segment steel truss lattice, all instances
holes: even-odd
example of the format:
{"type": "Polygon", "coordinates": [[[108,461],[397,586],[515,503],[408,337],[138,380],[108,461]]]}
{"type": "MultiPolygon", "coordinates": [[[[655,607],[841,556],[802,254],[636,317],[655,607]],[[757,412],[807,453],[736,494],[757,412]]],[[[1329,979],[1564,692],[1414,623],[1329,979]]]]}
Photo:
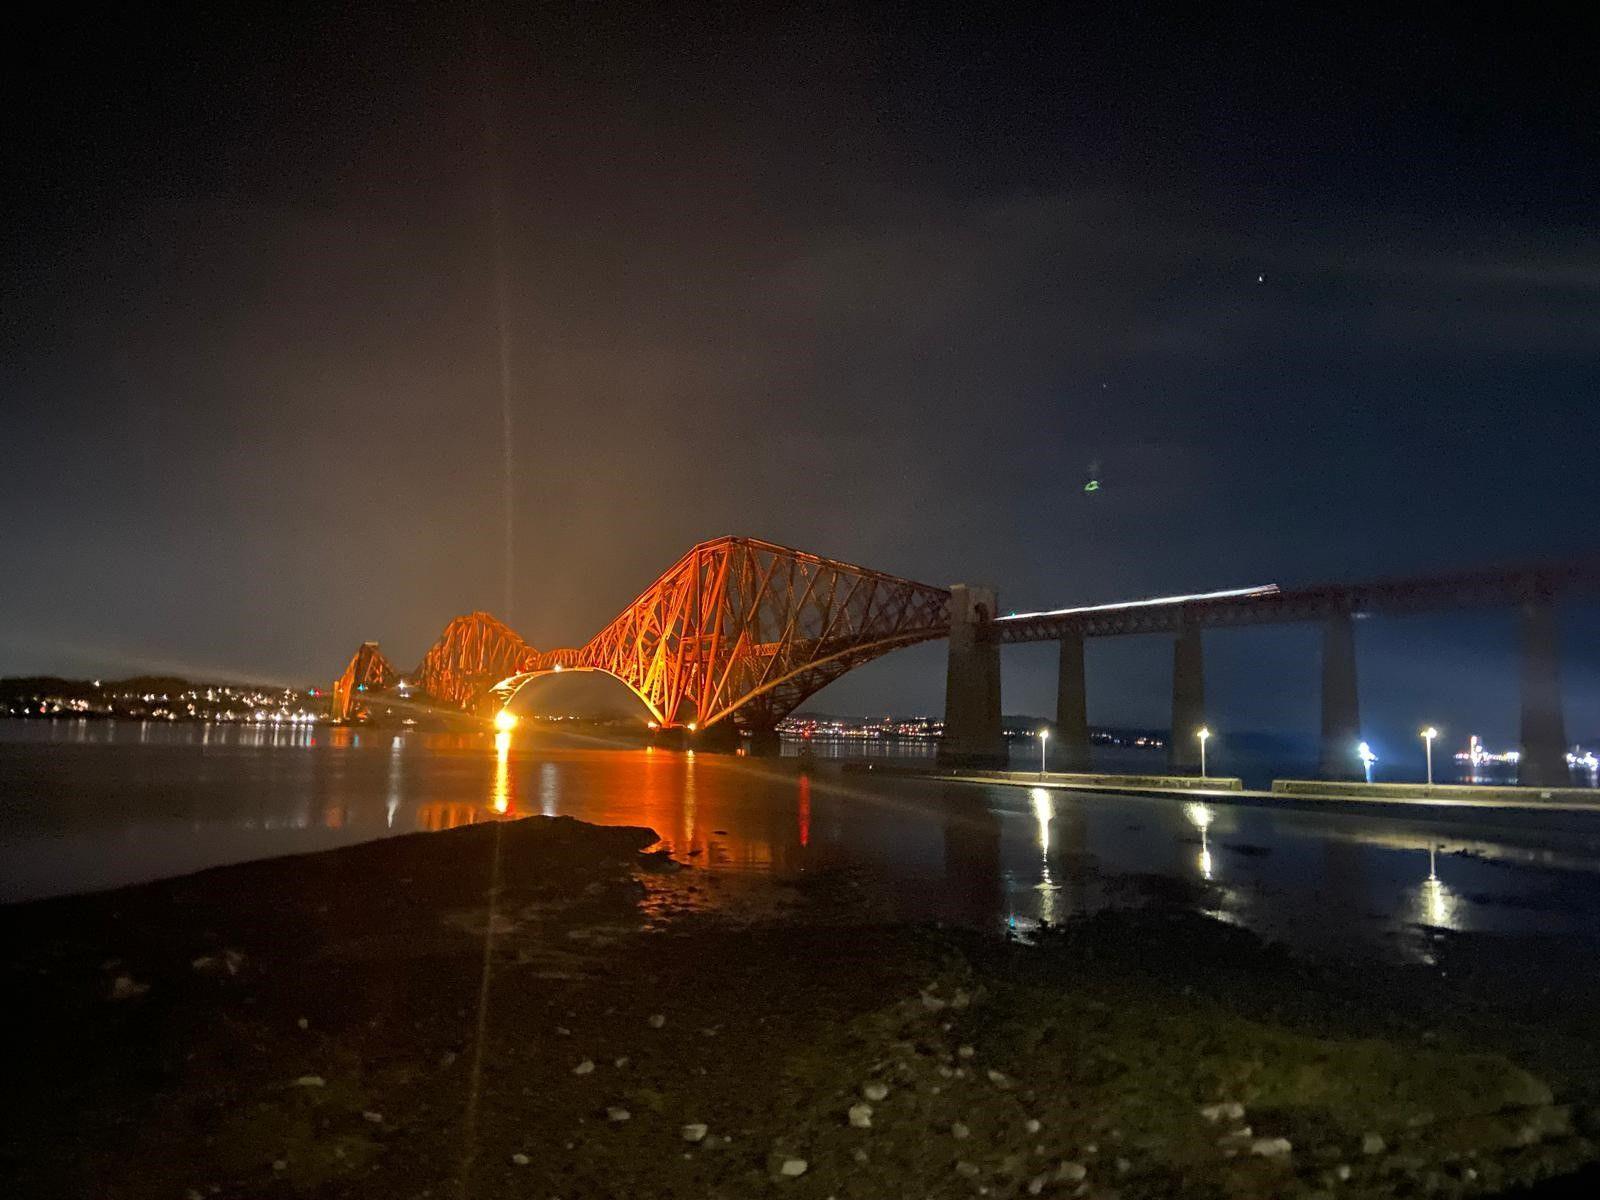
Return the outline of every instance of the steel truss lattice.
{"type": "MultiPolygon", "coordinates": [[[[949,591],[754,539],[728,537],[696,545],[583,647],[538,652],[502,623],[482,612],[455,619],[427,655],[411,681],[434,702],[466,709],[504,705],[533,679],[562,670],[600,671],[619,679],[642,701],[658,725],[707,728],[728,720],[745,729],[768,730],[809,696],[858,665],[897,648],[949,635],[949,591]]],[[[336,689],[336,717],[353,715],[336,689]]]]}

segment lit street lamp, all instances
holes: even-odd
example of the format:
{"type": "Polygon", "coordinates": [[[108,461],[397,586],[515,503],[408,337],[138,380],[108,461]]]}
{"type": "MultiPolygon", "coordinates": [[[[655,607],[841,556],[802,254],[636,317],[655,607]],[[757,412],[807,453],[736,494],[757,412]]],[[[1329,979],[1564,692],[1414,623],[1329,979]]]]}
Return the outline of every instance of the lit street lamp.
{"type": "Polygon", "coordinates": [[[1427,786],[1431,788],[1433,784],[1432,751],[1432,746],[1439,733],[1436,727],[1428,726],[1420,731],[1420,735],[1424,741],[1427,766],[1427,786]]]}
{"type": "Polygon", "coordinates": [[[1040,772],[1041,778],[1046,774],[1046,750],[1048,739],[1050,735],[1048,729],[1041,729],[1038,734],[1040,742],[1041,753],[1040,764],[1040,772]]]}
{"type": "Polygon", "coordinates": [[[1368,742],[1363,741],[1358,744],[1356,753],[1364,768],[1365,780],[1369,785],[1372,781],[1372,768],[1377,759],[1368,742]]]}
{"type": "Polygon", "coordinates": [[[1207,767],[1206,754],[1207,742],[1211,734],[1207,727],[1203,726],[1195,732],[1200,744],[1200,772],[1201,778],[1207,778],[1207,767]]]}

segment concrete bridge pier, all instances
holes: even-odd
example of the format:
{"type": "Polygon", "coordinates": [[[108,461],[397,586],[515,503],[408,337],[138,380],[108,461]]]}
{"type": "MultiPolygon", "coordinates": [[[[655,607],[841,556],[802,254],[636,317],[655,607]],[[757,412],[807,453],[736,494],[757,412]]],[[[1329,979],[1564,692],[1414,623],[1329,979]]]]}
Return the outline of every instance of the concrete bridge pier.
{"type": "Polygon", "coordinates": [[[1175,641],[1172,690],[1171,729],[1168,748],[1169,768],[1178,773],[1196,773],[1200,764],[1200,745],[1196,733],[1205,723],[1203,652],[1201,633],[1198,627],[1190,625],[1182,628],[1175,641]]]}
{"type": "Polygon", "coordinates": [[[754,757],[778,757],[781,752],[781,737],[775,728],[757,728],[749,731],[747,745],[749,754],[754,757]]]}
{"type": "Polygon", "coordinates": [[[1087,772],[1090,768],[1090,747],[1087,717],[1084,640],[1081,631],[1076,631],[1060,640],[1060,651],[1055,735],[1050,744],[1052,765],[1057,770],[1071,772],[1087,772]]]}
{"type": "Polygon", "coordinates": [[[1556,610],[1551,596],[1536,596],[1522,605],[1523,662],[1520,760],[1518,782],[1525,786],[1544,787],[1567,786],[1571,776],[1565,762],[1566,744],[1559,675],[1559,640],[1556,610]]]}
{"type": "Polygon", "coordinates": [[[949,648],[944,731],[937,755],[940,765],[992,768],[1006,766],[1007,752],[1001,722],[1001,694],[1000,647],[987,628],[998,610],[995,589],[958,584],[951,587],[949,648]]]}
{"type": "Polygon", "coordinates": [[[1323,778],[1332,780],[1364,778],[1364,772],[1357,763],[1356,748],[1360,740],[1360,725],[1356,662],[1352,615],[1348,612],[1338,612],[1326,618],[1323,631],[1321,697],[1321,741],[1320,772],[1323,778]]]}
{"type": "Polygon", "coordinates": [[[692,749],[717,753],[734,753],[740,748],[741,736],[737,725],[729,718],[707,728],[697,730],[690,736],[688,746],[692,749]]]}

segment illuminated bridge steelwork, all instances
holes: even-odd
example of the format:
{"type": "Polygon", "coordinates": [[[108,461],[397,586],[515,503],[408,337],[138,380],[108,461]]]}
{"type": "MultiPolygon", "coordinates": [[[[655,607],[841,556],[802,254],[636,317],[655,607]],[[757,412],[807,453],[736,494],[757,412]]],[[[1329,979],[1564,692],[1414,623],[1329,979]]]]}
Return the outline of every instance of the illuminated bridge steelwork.
{"type": "Polygon", "coordinates": [[[599,671],[617,678],[640,699],[658,726],[708,728],[727,722],[747,730],[767,731],[808,697],[854,667],[897,648],[948,635],[950,591],[755,539],[726,537],[695,546],[581,648],[539,651],[489,614],[475,613],[453,620],[415,672],[402,678],[371,643],[364,644],[334,688],[334,717],[359,718],[372,691],[411,687],[432,703],[469,711],[502,707],[532,680],[564,670],[599,671]]]}
{"type": "Polygon", "coordinates": [[[638,696],[658,726],[767,732],[808,697],[852,668],[899,647],[949,637],[942,761],[950,764],[1003,765],[1007,751],[1001,725],[1001,645],[1055,640],[1060,650],[1054,762],[1065,770],[1086,770],[1089,757],[1083,641],[1089,637],[1166,633],[1174,638],[1170,761],[1177,770],[1193,766],[1205,713],[1202,630],[1278,622],[1322,623],[1322,773],[1331,779],[1350,774],[1360,729],[1353,622],[1357,617],[1488,606],[1516,607],[1522,614],[1523,649],[1521,782],[1549,788],[1566,780],[1555,605],[1564,594],[1600,592],[1600,560],[1462,572],[1381,582],[1284,589],[1276,585],[999,616],[995,589],[961,584],[941,589],[757,540],[727,537],[695,546],[582,648],[540,651],[485,612],[455,619],[409,677],[398,673],[372,642],[363,644],[334,688],[333,716],[359,719],[375,692],[484,714],[507,703],[533,679],[566,669],[612,674],[638,696]]]}

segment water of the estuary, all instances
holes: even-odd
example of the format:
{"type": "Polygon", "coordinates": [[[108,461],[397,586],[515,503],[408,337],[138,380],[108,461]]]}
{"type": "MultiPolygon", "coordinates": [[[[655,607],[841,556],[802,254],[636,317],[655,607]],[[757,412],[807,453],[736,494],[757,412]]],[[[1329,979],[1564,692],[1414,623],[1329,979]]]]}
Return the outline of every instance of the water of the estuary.
{"type": "Polygon", "coordinates": [[[1429,931],[1579,935],[1600,932],[1600,815],[1465,813],[1423,817],[1400,809],[1358,814],[1205,801],[963,784],[845,771],[834,761],[802,773],[793,758],[770,759],[552,743],[540,735],[443,734],[365,730],[40,721],[0,724],[0,901],[110,888],[231,863],[506,817],[561,814],[597,824],[649,826],[677,860],[708,873],[849,879],[886,897],[900,916],[1018,929],[1133,900],[1150,888],[1270,937],[1302,945],[1341,945],[1426,958],[1429,931]]]}

